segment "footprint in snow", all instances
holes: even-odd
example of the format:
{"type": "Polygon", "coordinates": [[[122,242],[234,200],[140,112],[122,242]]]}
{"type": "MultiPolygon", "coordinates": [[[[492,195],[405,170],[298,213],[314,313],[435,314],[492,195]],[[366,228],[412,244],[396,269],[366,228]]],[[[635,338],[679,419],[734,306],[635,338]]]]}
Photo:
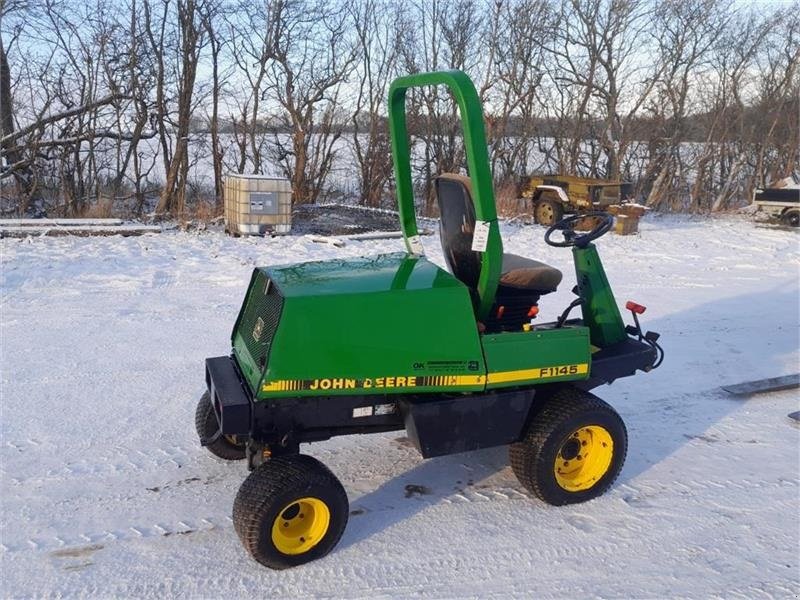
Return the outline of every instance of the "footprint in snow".
{"type": "Polygon", "coordinates": [[[586,533],[592,533],[595,529],[595,520],[589,517],[580,515],[572,515],[565,518],[568,524],[577,529],[586,533]]]}

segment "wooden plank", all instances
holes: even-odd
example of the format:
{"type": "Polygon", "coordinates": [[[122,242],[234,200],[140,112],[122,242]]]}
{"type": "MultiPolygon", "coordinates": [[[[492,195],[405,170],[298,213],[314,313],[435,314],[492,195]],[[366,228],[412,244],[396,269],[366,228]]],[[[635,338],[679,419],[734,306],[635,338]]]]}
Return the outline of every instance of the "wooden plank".
{"type": "Polygon", "coordinates": [[[347,244],[343,240],[334,237],[320,236],[310,236],[310,240],[315,243],[328,244],[332,245],[336,247],[343,247],[347,244]]]}
{"type": "Polygon", "coordinates": [[[16,226],[23,227],[33,226],[37,227],[48,226],[86,226],[90,225],[105,226],[117,226],[125,224],[122,219],[105,218],[89,219],[78,218],[74,219],[63,219],[58,218],[54,219],[0,219],[0,227],[12,227],[16,226]]]}
{"type": "Polygon", "coordinates": [[[0,237],[18,238],[30,236],[66,236],[70,235],[77,236],[110,236],[114,235],[129,236],[136,236],[148,233],[160,233],[162,230],[160,226],[134,225],[110,226],[85,226],[57,227],[4,227],[0,226],[0,237]]]}
{"type": "MultiPolygon", "coordinates": [[[[404,233],[401,231],[374,231],[370,232],[360,233],[347,235],[345,239],[356,241],[363,241],[402,238],[404,233]]],[[[417,235],[424,236],[432,235],[432,230],[425,229],[421,229],[417,235]]]]}
{"type": "Polygon", "coordinates": [[[721,386],[722,389],[733,395],[748,395],[778,391],[797,388],[800,387],[800,373],[777,377],[751,381],[732,385],[721,386]]]}

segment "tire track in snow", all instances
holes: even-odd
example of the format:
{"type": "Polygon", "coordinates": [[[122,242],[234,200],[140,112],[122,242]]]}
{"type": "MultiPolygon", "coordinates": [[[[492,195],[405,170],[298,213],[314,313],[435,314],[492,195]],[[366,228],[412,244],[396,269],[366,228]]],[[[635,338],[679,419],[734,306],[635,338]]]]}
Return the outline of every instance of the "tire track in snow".
{"type": "MultiPolygon", "coordinates": [[[[232,520],[230,516],[195,517],[182,519],[171,523],[157,522],[149,525],[135,524],[111,529],[47,536],[32,536],[21,541],[10,543],[6,541],[0,544],[0,551],[8,552],[39,551],[68,548],[81,545],[164,537],[177,534],[181,535],[223,528],[232,528],[232,520]]],[[[459,492],[450,497],[435,497],[428,504],[446,506],[450,504],[479,503],[519,500],[530,501],[530,497],[519,491],[511,488],[497,488],[499,489],[469,490],[459,492]]],[[[390,512],[397,509],[381,509],[368,511],[372,513],[390,512]]]]}
{"type": "MultiPolygon", "coordinates": [[[[68,535],[63,534],[46,537],[36,536],[14,543],[0,543],[0,550],[5,552],[36,551],[59,549],[82,545],[164,537],[221,529],[232,529],[232,517],[215,515],[208,517],[189,517],[170,523],[158,522],[147,525],[137,524],[125,526],[111,530],[104,529],[68,535]]],[[[706,483],[677,481],[644,486],[621,485],[616,492],[623,502],[636,509],[651,508],[646,498],[651,495],[656,497],[669,490],[682,489],[686,491],[709,490],[714,491],[732,487],[740,489],[772,489],[782,487],[797,487],[798,480],[784,480],[768,484],[762,482],[745,480],[738,482],[727,480],[711,480],[706,483]],[[630,493],[645,492],[643,497],[633,497],[630,493]]],[[[511,487],[484,488],[459,490],[448,496],[425,496],[427,504],[445,509],[450,505],[504,502],[530,502],[535,504],[536,500],[522,491],[511,487]]],[[[575,550],[568,546],[563,548],[542,548],[537,554],[538,558],[546,557],[555,560],[568,559],[575,550]]],[[[586,515],[564,515],[565,523],[585,533],[590,532],[591,526],[587,530],[586,515]]],[[[398,510],[397,508],[387,508],[367,511],[372,514],[398,510]]],[[[613,551],[617,543],[603,542],[606,550],[613,551]]],[[[357,499],[350,508],[359,506],[357,499]]],[[[357,576],[357,568],[350,574],[357,576]]],[[[698,495],[698,501],[703,501],[703,497],[698,495]]]]}
{"type": "Polygon", "coordinates": [[[13,543],[5,542],[0,543],[0,551],[8,553],[31,551],[44,551],[61,550],[67,548],[76,548],[99,543],[122,542],[142,539],[166,537],[173,535],[186,535],[202,531],[208,531],[225,528],[232,528],[232,519],[228,516],[213,516],[182,519],[171,523],[158,522],[147,525],[137,524],[112,529],[47,536],[37,536],[13,543]]]}
{"type": "MultiPolygon", "coordinates": [[[[8,480],[14,485],[18,486],[31,484],[63,481],[65,478],[100,475],[121,475],[145,472],[166,467],[181,468],[195,462],[203,454],[199,448],[182,446],[172,446],[168,447],[155,447],[147,450],[113,447],[106,455],[89,460],[81,459],[48,467],[43,475],[19,476],[8,475],[8,480]]],[[[25,452],[42,446],[42,442],[32,439],[15,441],[6,441],[4,451],[25,452]]]]}
{"type": "Polygon", "coordinates": [[[656,498],[676,492],[680,495],[691,496],[697,492],[721,492],[730,489],[753,492],[760,490],[773,490],[779,488],[796,488],[800,483],[800,478],[782,478],[776,481],[767,482],[762,480],[754,480],[746,478],[736,480],[728,478],[722,479],[710,479],[700,480],[693,478],[680,480],[664,481],[650,481],[643,483],[628,482],[615,486],[622,494],[622,500],[629,504],[635,504],[645,502],[650,498],[656,498]]]}

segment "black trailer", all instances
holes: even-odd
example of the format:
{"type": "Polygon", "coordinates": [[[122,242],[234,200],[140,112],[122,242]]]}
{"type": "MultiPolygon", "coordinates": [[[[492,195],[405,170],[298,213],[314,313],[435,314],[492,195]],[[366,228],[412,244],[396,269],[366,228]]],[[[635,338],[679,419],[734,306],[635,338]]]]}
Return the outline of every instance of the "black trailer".
{"type": "Polygon", "coordinates": [[[754,191],[753,203],[758,209],[779,220],[785,225],[795,227],[800,226],[800,183],[794,178],[786,178],[780,182],[780,187],[759,188],[754,191]]]}

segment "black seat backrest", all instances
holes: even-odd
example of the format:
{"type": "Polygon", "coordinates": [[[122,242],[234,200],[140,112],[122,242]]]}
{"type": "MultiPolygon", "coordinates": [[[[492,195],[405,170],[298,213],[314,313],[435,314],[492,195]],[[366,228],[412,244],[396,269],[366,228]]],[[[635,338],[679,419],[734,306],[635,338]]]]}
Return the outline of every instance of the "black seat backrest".
{"type": "Polygon", "coordinates": [[[441,174],[435,181],[436,192],[440,214],[439,228],[443,253],[448,266],[452,274],[463,283],[473,290],[477,287],[481,266],[481,255],[471,250],[476,219],[474,206],[471,195],[470,179],[459,174],[441,174]]]}

